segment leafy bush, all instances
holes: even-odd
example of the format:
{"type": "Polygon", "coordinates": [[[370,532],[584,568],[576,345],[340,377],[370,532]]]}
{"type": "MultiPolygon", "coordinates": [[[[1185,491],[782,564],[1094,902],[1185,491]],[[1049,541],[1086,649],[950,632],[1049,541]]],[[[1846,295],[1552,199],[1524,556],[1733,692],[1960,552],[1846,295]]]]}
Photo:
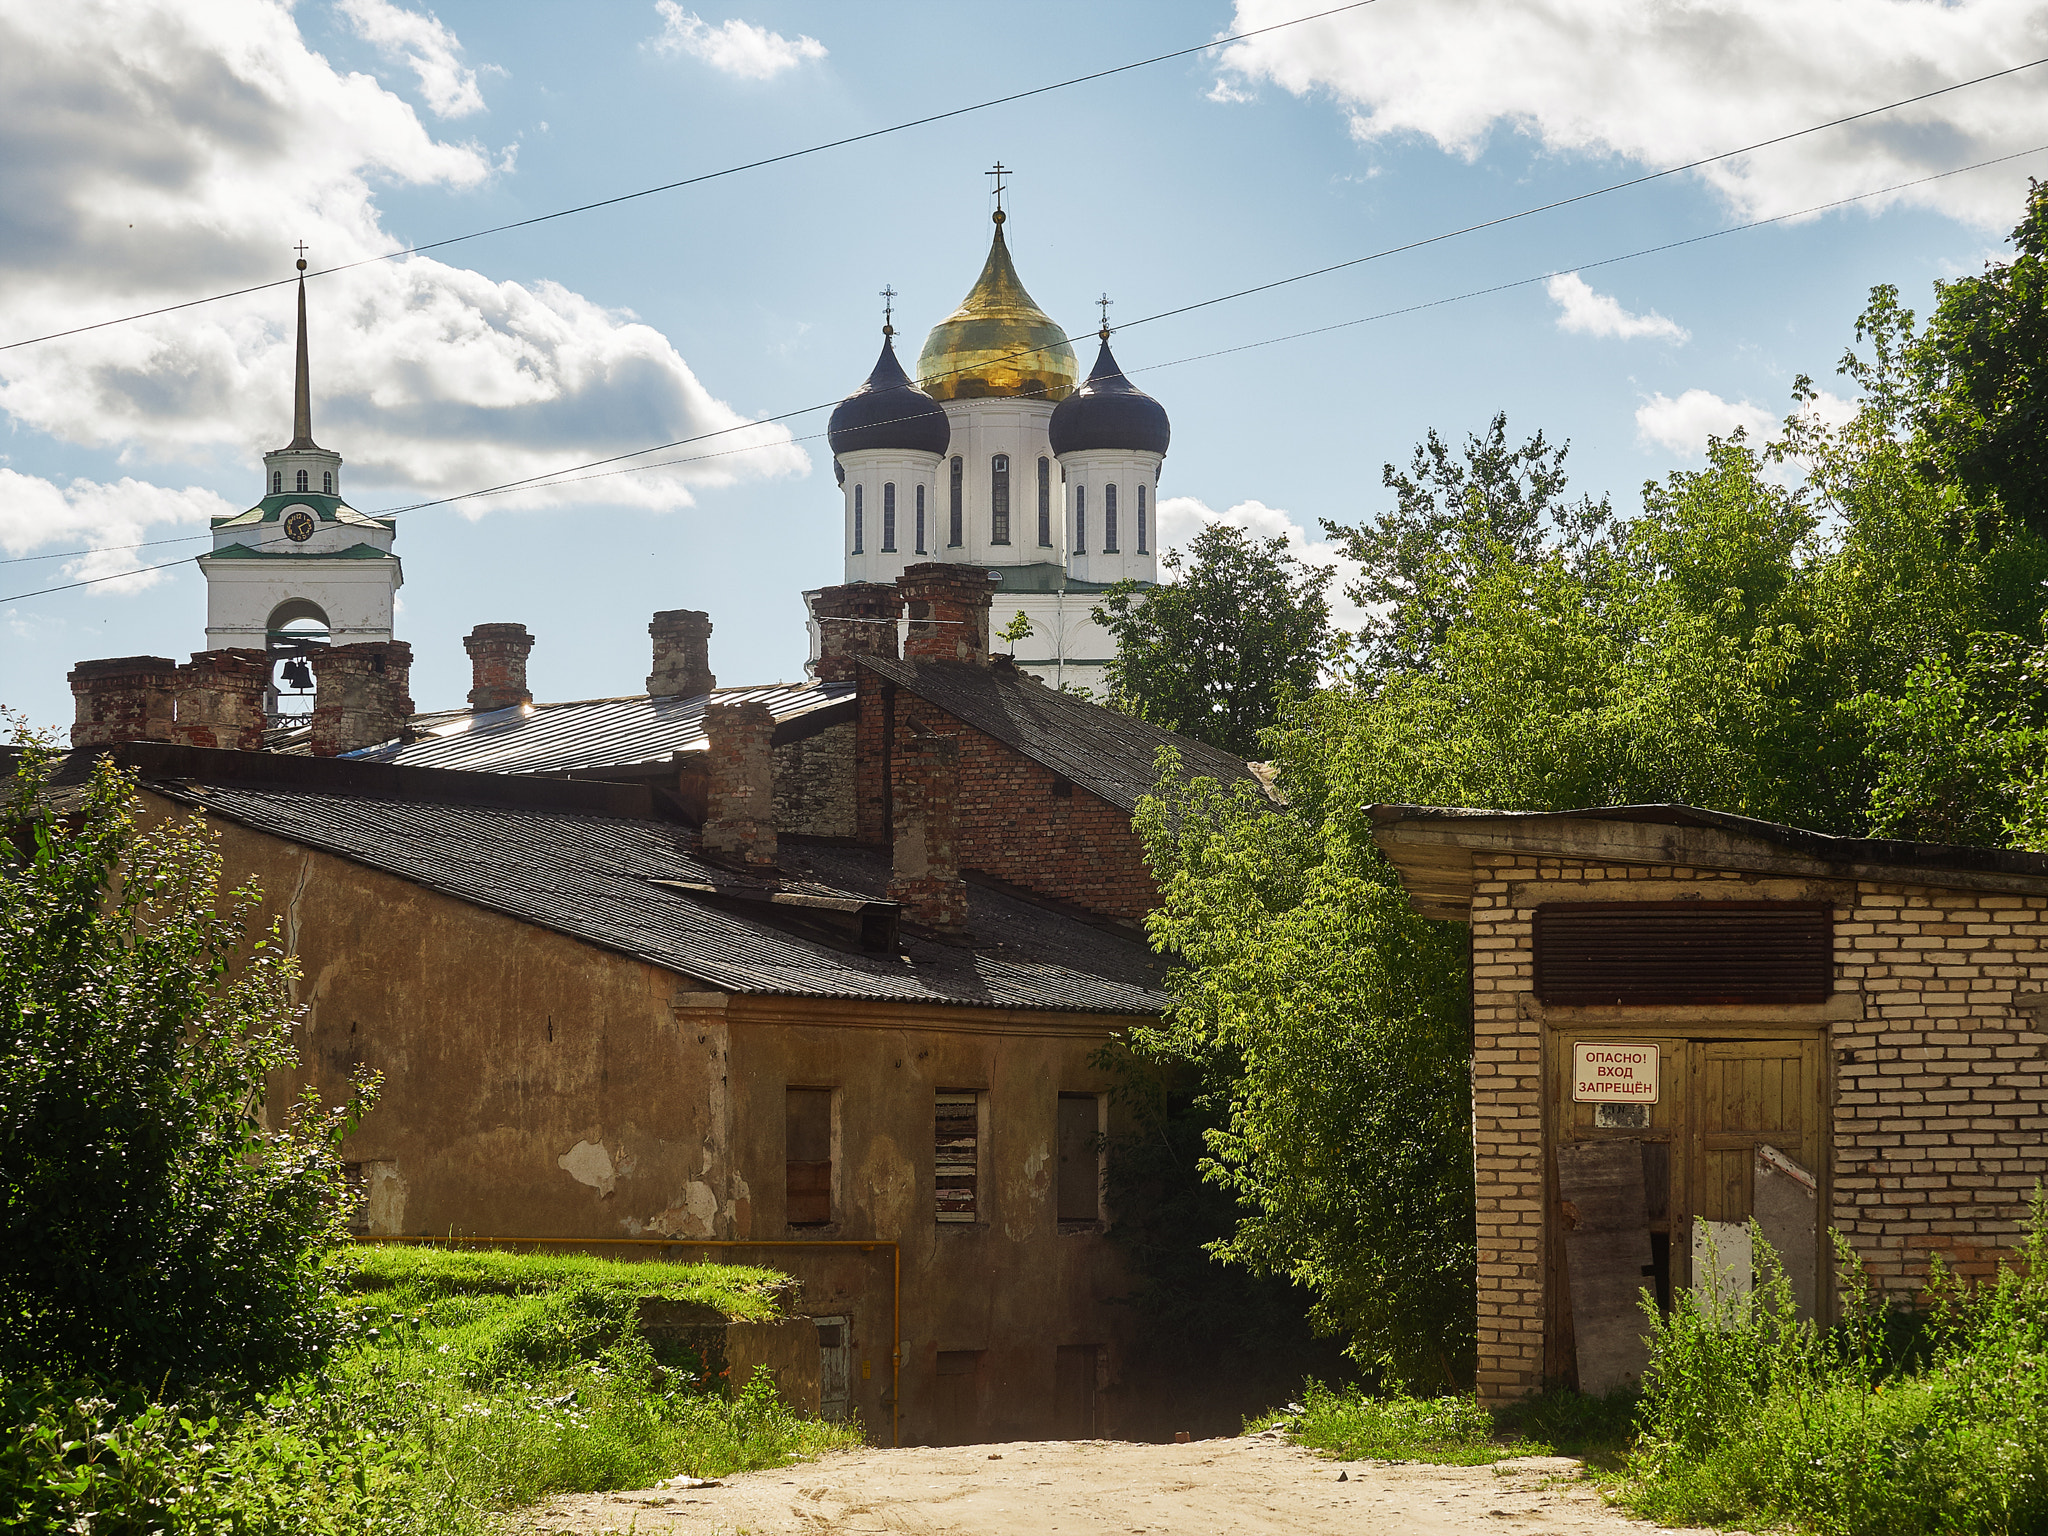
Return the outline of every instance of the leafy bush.
{"type": "Polygon", "coordinates": [[[220,855],[201,819],[139,827],[133,781],[101,759],[81,785],[51,786],[52,757],[32,745],[17,753],[0,850],[0,1316],[0,1371],[88,1378],[169,1392],[257,1390],[322,1357],[335,1343],[335,1314],[323,1259],[346,1214],[337,1149],[351,1111],[323,1113],[312,1100],[265,1117],[265,1076],[292,1063],[294,964],[273,932],[251,932],[261,893],[249,884],[224,893],[220,855]]]}
{"type": "Polygon", "coordinates": [[[1680,1292],[1668,1317],[1652,1319],[1652,1353],[1628,1500],[1638,1512],[1669,1523],[1787,1523],[1824,1532],[1963,1533],[2004,1536],[2048,1530],[2048,1206],[2038,1194],[2017,1267],[2002,1267],[1994,1282],[1966,1289],[1934,1262],[1924,1338],[1896,1326],[1847,1245],[1838,1239],[1847,1302],[1844,1324],[1826,1335],[1798,1319],[1791,1288],[1768,1245],[1756,1239],[1761,1280],[1747,1304],[1704,1300],[1700,1292],[1680,1292]]]}
{"type": "Polygon", "coordinates": [[[1481,1465],[1509,1458],[1540,1454],[1591,1454],[1604,1459],[1622,1450],[1628,1441],[1636,1397],[1627,1389],[1598,1398],[1560,1389],[1490,1412],[1466,1394],[1419,1398],[1403,1394],[1375,1395],[1355,1387],[1339,1391],[1312,1380],[1305,1385],[1301,1404],[1246,1425],[1248,1430],[1283,1427],[1294,1441],[1342,1459],[1402,1460],[1455,1465],[1481,1465]]]}

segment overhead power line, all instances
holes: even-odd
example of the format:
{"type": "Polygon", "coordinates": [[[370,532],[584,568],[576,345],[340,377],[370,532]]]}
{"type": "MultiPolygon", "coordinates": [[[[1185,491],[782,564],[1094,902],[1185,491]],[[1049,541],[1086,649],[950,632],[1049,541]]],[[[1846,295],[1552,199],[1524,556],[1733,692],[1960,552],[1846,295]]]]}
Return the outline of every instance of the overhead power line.
{"type": "MultiPolygon", "coordinates": [[[[2048,144],[2043,145],[1799,209],[1616,255],[1556,268],[1529,276],[1348,320],[1176,359],[1124,369],[1125,376],[1157,371],[1390,319],[1546,282],[1556,277],[1633,260],[1809,216],[2047,152],[2048,144]]],[[[823,432],[674,459],[608,468],[621,460],[828,408],[818,405],[665,445],[453,496],[388,509],[368,515],[384,517],[522,489],[541,489],[756,452],[824,438],[823,432]]],[[[173,568],[194,561],[197,556],[186,557],[1,598],[2,604],[173,568]]],[[[16,558],[0,564],[76,557],[211,538],[211,532],[151,542],[16,558]]]]}
{"type": "MultiPolygon", "coordinates": [[[[1372,5],[1378,0],[1349,0],[1345,4],[1143,59],[949,110],[599,200],[310,271],[305,276],[317,278],[604,209],[841,148],[1123,74],[1372,5]]],[[[286,286],[297,280],[296,275],[2,344],[2,352],[286,286]]]]}

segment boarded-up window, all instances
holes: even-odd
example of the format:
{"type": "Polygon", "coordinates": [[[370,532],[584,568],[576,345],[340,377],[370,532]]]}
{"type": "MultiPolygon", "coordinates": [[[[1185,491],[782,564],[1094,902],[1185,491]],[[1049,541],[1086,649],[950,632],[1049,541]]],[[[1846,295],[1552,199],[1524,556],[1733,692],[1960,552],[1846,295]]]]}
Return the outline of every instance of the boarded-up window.
{"type": "Polygon", "coordinates": [[[1818,1003],[1832,994],[1832,910],[1824,903],[1673,902],[1548,904],[1537,908],[1533,928],[1534,987],[1542,1002],[1563,1005],[1763,1003],[1818,1003]]]}
{"type": "Polygon", "coordinates": [[[1060,1094],[1058,1101],[1058,1151],[1057,1218],[1060,1222],[1096,1222],[1100,1217],[1099,1119],[1098,1096],[1090,1094],[1060,1094]]]}
{"type": "Polygon", "coordinates": [[[935,1094],[934,1161],[937,1221],[944,1222],[972,1222],[978,1220],[979,1095],[973,1092],[940,1090],[935,1094]]]}
{"type": "Polygon", "coordinates": [[[787,1126],[786,1161],[786,1222],[792,1226],[825,1225],[831,1221],[832,1165],[832,1090],[791,1087],[786,1092],[787,1126]]]}
{"type": "Polygon", "coordinates": [[[1096,1346],[1058,1346],[1056,1354],[1055,1397],[1055,1436],[1061,1439],[1092,1439],[1097,1433],[1098,1350],[1096,1346]]]}

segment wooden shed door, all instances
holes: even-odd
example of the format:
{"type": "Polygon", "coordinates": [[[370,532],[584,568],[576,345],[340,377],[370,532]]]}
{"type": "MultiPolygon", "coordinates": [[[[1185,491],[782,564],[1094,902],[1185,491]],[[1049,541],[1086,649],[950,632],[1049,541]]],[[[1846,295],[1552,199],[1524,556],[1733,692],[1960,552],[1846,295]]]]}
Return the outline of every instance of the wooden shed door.
{"type": "MultiPolygon", "coordinates": [[[[1818,1177],[1824,1154],[1824,1118],[1817,1039],[1785,1041],[1696,1041],[1691,1045],[1694,1092],[1689,1213],[1710,1223],[1710,1234],[1727,1228],[1738,1255],[1745,1240],[1734,1233],[1755,1218],[1783,1261],[1805,1315],[1813,1316],[1820,1255],[1818,1177]]],[[[1705,1283],[1703,1244],[1695,1229],[1686,1249],[1693,1284],[1705,1283]]],[[[1740,1257],[1723,1260],[1742,1268],[1740,1257]]]]}

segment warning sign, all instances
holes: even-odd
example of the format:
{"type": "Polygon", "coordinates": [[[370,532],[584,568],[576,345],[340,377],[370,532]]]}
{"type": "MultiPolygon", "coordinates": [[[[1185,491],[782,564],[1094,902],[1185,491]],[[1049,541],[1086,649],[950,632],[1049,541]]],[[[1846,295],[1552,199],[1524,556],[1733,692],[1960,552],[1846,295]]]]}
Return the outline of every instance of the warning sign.
{"type": "Polygon", "coordinates": [[[1574,1101],[1579,1102],[1621,1102],[1653,1104],[1659,1100],[1659,1050],[1658,1046],[1603,1042],[1577,1042],[1574,1047],[1574,1101]]]}

